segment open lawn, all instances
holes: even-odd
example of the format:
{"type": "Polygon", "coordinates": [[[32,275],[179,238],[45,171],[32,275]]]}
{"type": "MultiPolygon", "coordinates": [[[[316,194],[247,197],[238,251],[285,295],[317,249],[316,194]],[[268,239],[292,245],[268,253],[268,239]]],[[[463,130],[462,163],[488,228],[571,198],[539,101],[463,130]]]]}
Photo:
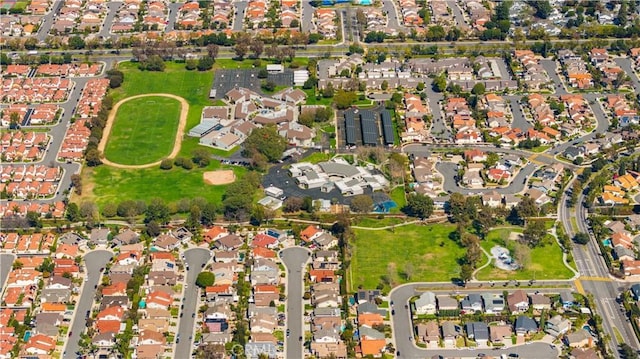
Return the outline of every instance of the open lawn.
{"type": "MultiPolygon", "coordinates": [[[[213,161],[207,168],[197,168],[187,171],[180,168],[164,171],[156,167],[142,170],[127,170],[101,166],[94,168],[84,167],[83,172],[83,193],[80,200],[89,199],[101,204],[108,202],[119,202],[126,199],[148,199],[159,196],[169,202],[182,198],[205,197],[210,200],[218,200],[224,191],[225,186],[204,186],[203,172],[220,169],[220,162],[213,161]]],[[[147,72],[139,71],[136,63],[124,62],[117,67],[126,74],[122,87],[111,92],[115,102],[134,95],[152,93],[169,93],[185,98],[190,105],[186,128],[186,132],[199,123],[203,106],[212,104],[208,97],[213,79],[213,71],[201,72],[184,70],[184,64],[166,62],[165,72],[147,72]]],[[[194,149],[205,149],[214,155],[228,155],[236,150],[226,153],[198,145],[198,139],[184,136],[179,156],[191,157],[194,149]]],[[[242,168],[233,168],[238,178],[247,170],[242,168]]]]}
{"type": "Polygon", "coordinates": [[[152,96],[133,99],[122,104],[118,110],[104,153],[105,157],[113,162],[128,165],[134,165],[151,163],[168,156],[172,151],[179,121],[180,104],[176,99],[158,96],[152,96]]]}
{"type": "Polygon", "coordinates": [[[396,203],[397,207],[394,208],[390,211],[393,213],[399,213],[406,204],[406,197],[404,189],[404,186],[400,186],[393,189],[389,194],[391,199],[396,203]]]}
{"type": "Polygon", "coordinates": [[[95,201],[100,207],[106,203],[118,203],[124,199],[149,201],[150,199],[158,197],[163,199],[168,203],[177,201],[183,198],[203,197],[210,201],[220,202],[227,186],[221,185],[217,186],[204,184],[203,172],[221,169],[232,169],[235,173],[237,178],[245,173],[246,169],[242,167],[221,166],[219,162],[213,161],[205,168],[195,168],[189,171],[176,167],[166,171],[155,168],[128,170],[118,169],[107,166],[101,166],[93,168],[85,168],[83,172],[83,180],[91,178],[93,182],[93,191],[88,191],[88,187],[83,193],[83,199],[95,201]]]}
{"type": "Polygon", "coordinates": [[[455,226],[446,224],[434,225],[409,225],[395,228],[393,232],[389,230],[367,230],[355,229],[356,240],[352,242],[353,249],[348,274],[349,287],[352,292],[361,284],[364,288],[374,288],[383,281],[383,277],[390,277],[390,282],[395,285],[407,282],[430,281],[450,281],[458,276],[459,270],[458,259],[462,257],[465,250],[449,238],[449,234],[455,230],[455,226]],[[407,278],[407,271],[413,273],[407,278]]]}
{"type": "MultiPolygon", "coordinates": [[[[521,280],[525,280],[565,279],[571,278],[573,274],[569,269],[564,266],[562,259],[562,251],[553,238],[548,238],[544,241],[549,243],[542,247],[532,248],[528,256],[528,260],[523,269],[515,271],[508,271],[497,269],[492,264],[479,271],[476,276],[478,280],[503,280],[508,279],[521,280]]],[[[498,245],[508,248],[512,253],[515,246],[514,240],[508,240],[510,232],[522,232],[522,228],[515,227],[513,228],[504,228],[491,230],[485,240],[481,242],[481,245],[488,253],[493,246],[498,245]]]]}

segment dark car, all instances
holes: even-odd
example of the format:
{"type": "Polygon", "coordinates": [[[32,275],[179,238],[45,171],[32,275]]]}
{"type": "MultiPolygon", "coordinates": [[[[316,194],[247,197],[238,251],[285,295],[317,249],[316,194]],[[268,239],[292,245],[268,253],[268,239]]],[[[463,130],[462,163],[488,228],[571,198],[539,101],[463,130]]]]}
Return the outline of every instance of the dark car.
{"type": "Polygon", "coordinates": [[[395,310],[392,310],[391,313],[393,315],[395,315],[395,310]]]}
{"type": "Polygon", "coordinates": [[[290,331],[288,328],[286,331],[286,336],[289,337],[290,335],[290,331]]]}
{"type": "Polygon", "coordinates": [[[195,313],[192,313],[192,318],[195,318],[195,313]]]}
{"type": "Polygon", "coordinates": [[[299,336],[299,340],[301,343],[302,339],[302,336],[299,336]]]}

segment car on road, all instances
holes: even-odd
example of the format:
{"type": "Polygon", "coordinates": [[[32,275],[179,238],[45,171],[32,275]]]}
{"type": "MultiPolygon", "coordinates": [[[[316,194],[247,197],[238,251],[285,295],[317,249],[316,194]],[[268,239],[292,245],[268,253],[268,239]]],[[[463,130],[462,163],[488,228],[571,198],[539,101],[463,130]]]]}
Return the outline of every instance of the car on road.
{"type": "Polygon", "coordinates": [[[395,310],[392,310],[391,313],[393,315],[395,315],[395,310]]]}
{"type": "Polygon", "coordinates": [[[180,334],[177,334],[176,339],[176,343],[179,343],[180,339],[180,334]]]}
{"type": "Polygon", "coordinates": [[[192,313],[192,318],[195,318],[195,313],[192,313]]]}
{"type": "Polygon", "coordinates": [[[301,343],[302,339],[302,336],[299,336],[299,340],[301,343]]]}
{"type": "Polygon", "coordinates": [[[287,329],[286,332],[286,336],[289,337],[290,335],[290,329],[287,329]]]}

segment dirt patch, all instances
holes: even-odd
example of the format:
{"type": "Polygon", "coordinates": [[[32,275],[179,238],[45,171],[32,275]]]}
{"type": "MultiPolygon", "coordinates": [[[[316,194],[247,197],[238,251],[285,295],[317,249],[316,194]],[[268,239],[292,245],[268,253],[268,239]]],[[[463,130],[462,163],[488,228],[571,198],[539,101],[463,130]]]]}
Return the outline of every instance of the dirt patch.
{"type": "Polygon", "coordinates": [[[236,180],[235,175],[232,170],[219,170],[217,171],[209,171],[203,173],[203,178],[205,183],[211,185],[222,185],[232,183],[236,180]]]}
{"type": "Polygon", "coordinates": [[[522,235],[522,233],[514,232],[510,232],[508,239],[512,241],[519,241],[521,239],[522,235]]]}

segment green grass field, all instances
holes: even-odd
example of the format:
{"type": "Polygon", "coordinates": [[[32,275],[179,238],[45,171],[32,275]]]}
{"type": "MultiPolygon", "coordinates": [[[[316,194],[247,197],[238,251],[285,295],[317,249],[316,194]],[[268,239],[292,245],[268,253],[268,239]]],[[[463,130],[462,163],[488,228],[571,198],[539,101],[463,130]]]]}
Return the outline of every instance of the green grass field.
{"type": "Polygon", "coordinates": [[[458,276],[459,270],[458,258],[463,256],[464,250],[448,237],[450,233],[454,231],[455,226],[438,224],[425,226],[413,225],[398,227],[393,231],[389,230],[367,230],[355,229],[356,239],[352,244],[353,248],[350,267],[348,273],[349,287],[353,291],[360,285],[367,289],[375,288],[382,280],[383,276],[391,276],[391,282],[398,284],[407,282],[430,281],[449,281],[458,276]],[[406,274],[407,269],[412,273],[407,280],[406,274]]]}
{"type": "MultiPolygon", "coordinates": [[[[515,271],[507,271],[496,268],[491,265],[479,271],[476,276],[478,280],[502,280],[506,279],[525,280],[565,279],[571,278],[573,274],[569,269],[564,266],[562,259],[562,251],[555,241],[549,237],[547,242],[551,243],[544,246],[530,249],[528,262],[523,269],[515,271]]],[[[498,245],[505,247],[512,251],[516,245],[513,241],[508,239],[511,232],[522,232],[522,228],[513,227],[515,228],[507,228],[495,229],[490,232],[485,240],[481,242],[481,245],[488,253],[493,246],[498,245]]]]}
{"type": "Polygon", "coordinates": [[[172,151],[178,125],[181,105],[176,99],[158,96],[151,96],[134,99],[123,103],[118,110],[104,153],[106,158],[116,163],[131,165],[145,164],[154,162],[168,156],[172,151]]]}
{"type": "MultiPolygon", "coordinates": [[[[83,194],[79,200],[92,200],[100,205],[109,202],[117,203],[126,199],[141,199],[148,200],[158,196],[169,202],[182,198],[204,197],[211,200],[220,200],[226,186],[210,186],[204,184],[202,172],[220,168],[220,163],[214,160],[208,167],[203,169],[195,168],[189,171],[177,167],[167,172],[157,168],[138,170],[126,170],[109,167],[104,165],[96,168],[83,167],[83,194]]],[[[203,106],[212,104],[208,97],[213,79],[213,72],[186,71],[183,64],[167,62],[165,72],[145,72],[138,70],[136,63],[120,63],[118,68],[126,74],[122,87],[111,92],[114,98],[114,103],[124,98],[140,94],[155,93],[170,93],[185,98],[190,105],[185,132],[199,123],[203,106]]],[[[179,156],[190,157],[193,150],[197,148],[206,148],[211,154],[221,155],[230,154],[236,151],[224,152],[197,145],[198,139],[185,136],[179,156]]],[[[242,168],[232,168],[238,177],[247,171],[242,168]]]]}
{"type": "Polygon", "coordinates": [[[400,213],[400,212],[405,205],[406,207],[406,197],[404,189],[404,186],[400,186],[393,189],[389,194],[391,199],[396,203],[397,207],[391,209],[391,213],[400,213]]]}

